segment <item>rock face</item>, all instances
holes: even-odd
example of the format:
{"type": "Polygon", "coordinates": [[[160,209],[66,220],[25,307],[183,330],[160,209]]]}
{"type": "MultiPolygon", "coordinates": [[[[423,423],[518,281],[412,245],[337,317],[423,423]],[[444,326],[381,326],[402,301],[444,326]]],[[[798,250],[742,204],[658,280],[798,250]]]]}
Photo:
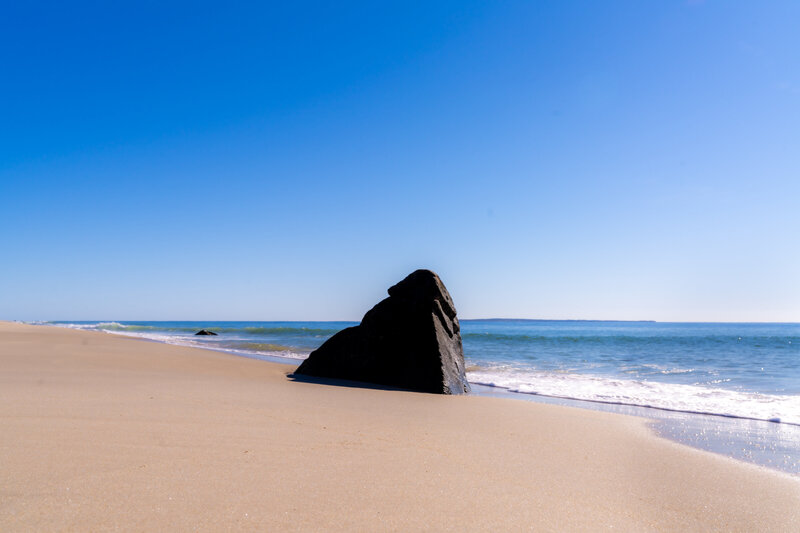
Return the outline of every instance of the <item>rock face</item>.
{"type": "Polygon", "coordinates": [[[388,290],[389,297],[380,302],[365,314],[360,325],[345,329],[337,333],[311,354],[296,370],[296,374],[361,381],[426,392],[445,394],[458,394],[470,392],[470,386],[466,379],[460,328],[453,302],[444,285],[436,274],[428,270],[417,270],[388,290]]]}
{"type": "Polygon", "coordinates": [[[208,335],[215,336],[218,334],[204,329],[201,330],[195,333],[195,335],[208,335]]]}

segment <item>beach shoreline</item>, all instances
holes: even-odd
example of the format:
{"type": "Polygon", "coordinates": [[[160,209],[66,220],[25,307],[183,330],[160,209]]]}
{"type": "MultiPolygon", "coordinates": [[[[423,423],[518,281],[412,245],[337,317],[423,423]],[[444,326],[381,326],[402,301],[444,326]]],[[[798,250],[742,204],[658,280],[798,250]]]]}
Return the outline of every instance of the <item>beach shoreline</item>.
{"type": "Polygon", "coordinates": [[[0,526],[5,530],[147,529],[414,530],[479,530],[503,528],[545,530],[593,530],[610,527],[625,530],[793,530],[800,524],[800,481],[796,477],[691,448],[656,436],[642,419],[590,410],[477,396],[451,397],[289,380],[291,367],[212,351],[95,332],[0,322],[0,422],[0,447],[4,497],[0,506],[0,526]]]}
{"type": "MultiPolygon", "coordinates": [[[[473,382],[467,371],[474,393],[483,396],[507,398],[522,401],[560,405],[628,415],[647,419],[657,434],[682,444],[796,475],[800,475],[800,425],[789,421],[776,422],[739,415],[675,409],[639,404],[632,397],[616,400],[587,399],[571,396],[524,392],[498,384],[488,385],[482,381],[473,382]]],[[[165,323],[155,322],[134,323],[129,322],[99,321],[95,322],[47,322],[34,324],[100,331],[115,335],[127,336],[175,345],[188,346],[271,362],[295,366],[304,359],[312,348],[307,345],[301,348],[293,344],[285,346],[250,342],[244,343],[237,339],[242,330],[285,334],[288,330],[310,332],[324,338],[341,328],[356,324],[344,322],[215,322],[211,328],[223,334],[219,337],[200,337],[192,335],[205,323],[170,323],[171,328],[177,327],[181,335],[165,335],[163,331],[153,334],[165,323]],[[270,348],[270,352],[254,351],[253,348],[270,348]]],[[[470,323],[509,322],[498,319],[469,321],[470,323]]],[[[528,321],[512,320],[511,322],[532,322],[550,324],[554,321],[528,321]]],[[[565,321],[569,323],[596,323],[598,321],[565,321]]],[[[479,346],[468,345],[473,353],[480,350],[479,346]]],[[[293,342],[308,343],[307,339],[293,339],[293,342]]],[[[512,351],[517,347],[509,345],[508,350],[512,351]]]]}

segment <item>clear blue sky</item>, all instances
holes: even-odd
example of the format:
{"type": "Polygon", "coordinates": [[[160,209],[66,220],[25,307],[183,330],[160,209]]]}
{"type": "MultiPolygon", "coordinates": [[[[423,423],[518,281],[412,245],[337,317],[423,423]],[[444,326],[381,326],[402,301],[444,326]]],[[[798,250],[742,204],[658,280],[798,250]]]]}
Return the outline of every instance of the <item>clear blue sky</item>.
{"type": "Polygon", "coordinates": [[[18,2],[5,5],[0,20],[0,319],[357,319],[384,295],[387,287],[418,266],[436,270],[447,284],[462,317],[498,317],[800,322],[800,1],[625,1],[324,3],[288,2],[242,4],[191,2],[18,2]]]}

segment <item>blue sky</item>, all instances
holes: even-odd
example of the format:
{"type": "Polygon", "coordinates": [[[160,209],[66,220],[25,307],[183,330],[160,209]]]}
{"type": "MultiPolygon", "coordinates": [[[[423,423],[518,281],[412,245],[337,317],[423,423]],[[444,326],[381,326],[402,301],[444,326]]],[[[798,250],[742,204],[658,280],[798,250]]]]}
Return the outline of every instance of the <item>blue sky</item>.
{"type": "Polygon", "coordinates": [[[387,287],[417,267],[433,268],[444,278],[462,317],[641,319],[703,321],[800,321],[800,33],[800,2],[602,2],[250,3],[19,3],[4,7],[0,34],[0,319],[39,319],[357,319],[384,295],[387,287]]]}

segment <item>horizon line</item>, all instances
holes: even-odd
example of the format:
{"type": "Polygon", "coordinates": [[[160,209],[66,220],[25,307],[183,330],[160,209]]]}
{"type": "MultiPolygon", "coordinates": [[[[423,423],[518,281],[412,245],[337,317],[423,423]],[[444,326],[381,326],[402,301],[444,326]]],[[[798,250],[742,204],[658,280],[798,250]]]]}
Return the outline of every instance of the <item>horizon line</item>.
{"type": "MultiPolygon", "coordinates": [[[[537,318],[484,317],[486,318],[459,318],[460,322],[481,321],[507,321],[530,322],[615,322],[638,323],[662,323],[705,324],[795,324],[800,325],[800,321],[758,321],[736,320],[729,321],[711,320],[664,320],[642,319],[589,319],[537,318]]],[[[296,319],[290,320],[239,320],[227,319],[223,320],[203,319],[182,320],[178,319],[143,320],[133,319],[75,319],[27,320],[11,319],[10,322],[32,323],[37,322],[43,323],[66,322],[195,322],[199,323],[206,322],[347,322],[360,323],[362,320],[340,319],[318,320],[300,320],[296,319]]]]}

